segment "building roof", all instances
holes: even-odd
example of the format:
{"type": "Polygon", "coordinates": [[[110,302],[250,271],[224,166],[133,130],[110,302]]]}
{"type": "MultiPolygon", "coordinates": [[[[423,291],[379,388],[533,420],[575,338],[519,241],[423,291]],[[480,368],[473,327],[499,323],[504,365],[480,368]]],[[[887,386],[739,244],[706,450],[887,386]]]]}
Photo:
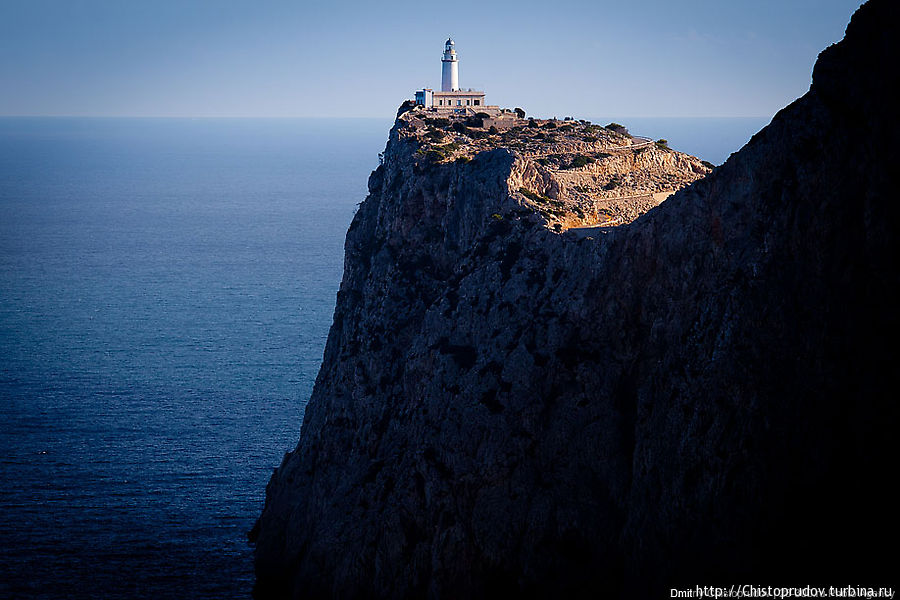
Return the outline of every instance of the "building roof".
{"type": "Polygon", "coordinates": [[[453,91],[435,91],[434,94],[436,96],[440,95],[443,96],[462,96],[481,95],[485,95],[485,91],[469,90],[455,90],[453,91]]]}

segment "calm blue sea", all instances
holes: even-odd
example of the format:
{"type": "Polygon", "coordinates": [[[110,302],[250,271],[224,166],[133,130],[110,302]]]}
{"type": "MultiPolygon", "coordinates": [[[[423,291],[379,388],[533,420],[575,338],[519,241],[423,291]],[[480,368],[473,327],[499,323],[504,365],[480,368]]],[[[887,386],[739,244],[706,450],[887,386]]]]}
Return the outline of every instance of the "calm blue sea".
{"type": "Polygon", "coordinates": [[[342,238],[386,140],[390,121],[81,119],[0,119],[0,522],[0,598],[247,598],[252,584],[251,552],[245,536],[261,509],[266,481],[284,453],[296,444],[303,409],[318,369],[342,271],[342,238]]]}
{"type": "MultiPolygon", "coordinates": [[[[0,598],[246,598],[252,585],[252,561],[246,535],[260,511],[269,474],[298,439],[302,412],[317,373],[341,275],[343,236],[388,134],[390,120],[291,120],[4,118],[0,120],[0,541],[0,598]]],[[[668,138],[673,146],[719,164],[764,124],[764,120],[641,122],[622,120],[634,133],[668,138]]]]}

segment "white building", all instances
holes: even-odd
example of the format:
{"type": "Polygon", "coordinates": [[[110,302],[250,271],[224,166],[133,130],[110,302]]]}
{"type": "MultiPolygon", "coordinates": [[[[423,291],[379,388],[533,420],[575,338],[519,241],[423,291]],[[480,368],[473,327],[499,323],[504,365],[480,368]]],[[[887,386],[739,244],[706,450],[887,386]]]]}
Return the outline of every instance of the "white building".
{"type": "Polygon", "coordinates": [[[415,102],[427,109],[431,109],[441,113],[448,113],[473,114],[479,112],[486,112],[490,114],[497,111],[497,107],[485,107],[485,92],[471,89],[463,90],[459,89],[458,64],[458,59],[455,48],[455,44],[452,39],[448,39],[445,44],[445,48],[442,58],[442,80],[441,91],[435,91],[430,88],[425,88],[415,93],[415,102]]]}

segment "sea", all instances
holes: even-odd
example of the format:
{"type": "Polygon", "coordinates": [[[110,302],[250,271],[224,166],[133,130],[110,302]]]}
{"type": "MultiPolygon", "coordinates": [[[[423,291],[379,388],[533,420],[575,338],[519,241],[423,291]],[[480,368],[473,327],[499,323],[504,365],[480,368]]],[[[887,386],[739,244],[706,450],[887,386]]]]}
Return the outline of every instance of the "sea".
{"type": "MultiPolygon", "coordinates": [[[[246,536],[262,508],[267,478],[298,439],[303,412],[318,371],[342,273],[344,235],[386,141],[391,119],[238,119],[0,118],[0,577],[0,598],[68,599],[249,598],[253,583],[252,550],[246,536]]],[[[669,145],[719,165],[766,123],[766,119],[612,119],[639,135],[669,139],[669,145]]]]}

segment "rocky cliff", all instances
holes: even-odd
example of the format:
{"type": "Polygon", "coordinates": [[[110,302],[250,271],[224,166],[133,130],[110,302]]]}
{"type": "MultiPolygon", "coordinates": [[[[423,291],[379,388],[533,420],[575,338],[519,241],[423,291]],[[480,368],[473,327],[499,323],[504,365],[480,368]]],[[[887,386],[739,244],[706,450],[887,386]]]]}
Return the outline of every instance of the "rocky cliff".
{"type": "Polygon", "coordinates": [[[400,141],[405,142],[406,153],[413,149],[419,172],[426,165],[455,161],[463,165],[478,155],[501,148],[516,159],[507,183],[508,192],[525,211],[534,212],[544,225],[558,232],[574,227],[620,225],[631,221],[658,204],[666,196],[709,173],[713,165],[695,157],[670,149],[665,140],[655,141],[631,136],[623,126],[614,123],[604,127],[586,121],[518,118],[505,114],[498,118],[467,117],[455,118],[431,116],[423,107],[403,106],[391,136],[391,149],[395,149],[400,141]]]}
{"type": "Polygon", "coordinates": [[[588,236],[562,232],[573,205],[540,207],[541,199],[578,203],[549,193],[567,181],[521,149],[486,149],[458,161],[453,148],[427,157],[410,116],[398,118],[381,165],[347,234],[345,272],[321,370],[304,418],[300,442],[273,475],[255,532],[258,597],[482,597],[505,591],[528,596],[663,597],[671,586],[779,582],[876,585],[895,575],[892,553],[876,542],[897,539],[897,512],[887,484],[896,476],[898,295],[898,210],[893,191],[899,128],[891,91],[898,84],[897,50],[891,36],[900,23],[896,2],[871,0],[854,15],[843,41],[821,53],[809,92],[782,112],[725,164],[626,226],[598,228],[588,236]]]}

